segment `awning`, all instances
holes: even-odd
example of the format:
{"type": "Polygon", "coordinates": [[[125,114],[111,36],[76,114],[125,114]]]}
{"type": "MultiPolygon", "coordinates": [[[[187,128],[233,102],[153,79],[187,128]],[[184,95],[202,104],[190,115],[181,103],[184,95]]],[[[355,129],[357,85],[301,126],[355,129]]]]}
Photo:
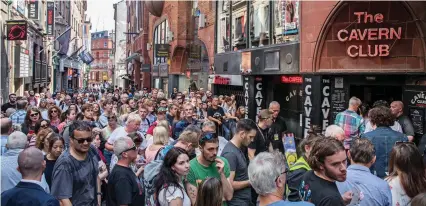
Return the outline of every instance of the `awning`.
{"type": "Polygon", "coordinates": [[[135,58],[140,56],[140,53],[136,53],[138,52],[132,54],[124,60],[127,62],[129,62],[135,58]]]}

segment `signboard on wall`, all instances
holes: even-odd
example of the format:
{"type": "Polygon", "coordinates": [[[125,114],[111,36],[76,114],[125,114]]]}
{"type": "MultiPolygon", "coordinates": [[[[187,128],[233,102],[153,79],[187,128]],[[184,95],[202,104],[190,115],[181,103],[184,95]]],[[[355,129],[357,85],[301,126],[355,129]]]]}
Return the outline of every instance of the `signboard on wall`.
{"type": "Polygon", "coordinates": [[[155,44],[155,56],[158,57],[169,57],[169,45],[167,44],[155,44]]]}
{"type": "Polygon", "coordinates": [[[168,64],[166,63],[161,63],[163,64],[159,64],[158,69],[159,67],[158,71],[159,69],[159,76],[162,77],[168,77],[168,64]]]}
{"type": "Polygon", "coordinates": [[[426,108],[426,91],[416,90],[405,90],[403,95],[404,99],[404,104],[405,104],[407,108],[404,112],[408,112],[407,116],[411,119],[415,133],[416,134],[420,136],[424,134],[425,132],[425,128],[426,120],[425,122],[426,108]]]}
{"type": "Polygon", "coordinates": [[[49,1],[48,3],[47,1],[46,24],[46,34],[49,35],[54,35],[54,27],[55,11],[54,13],[55,7],[55,3],[51,1],[49,1]]]}
{"type": "Polygon", "coordinates": [[[27,40],[27,22],[24,20],[9,20],[11,21],[6,21],[6,23],[7,31],[6,29],[7,40],[27,40]]]}
{"type": "Polygon", "coordinates": [[[38,0],[30,0],[28,3],[28,18],[31,19],[38,19],[39,17],[39,7],[38,2],[39,4],[38,0]]]}

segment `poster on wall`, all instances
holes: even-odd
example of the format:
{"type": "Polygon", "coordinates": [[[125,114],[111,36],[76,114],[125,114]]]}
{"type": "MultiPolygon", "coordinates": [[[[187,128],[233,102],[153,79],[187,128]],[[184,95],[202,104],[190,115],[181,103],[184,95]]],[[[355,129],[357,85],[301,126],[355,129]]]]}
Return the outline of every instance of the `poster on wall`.
{"type": "Polygon", "coordinates": [[[284,27],[282,35],[291,35],[298,34],[299,26],[299,1],[297,0],[282,0],[281,2],[283,14],[282,12],[282,26],[284,27]]]}

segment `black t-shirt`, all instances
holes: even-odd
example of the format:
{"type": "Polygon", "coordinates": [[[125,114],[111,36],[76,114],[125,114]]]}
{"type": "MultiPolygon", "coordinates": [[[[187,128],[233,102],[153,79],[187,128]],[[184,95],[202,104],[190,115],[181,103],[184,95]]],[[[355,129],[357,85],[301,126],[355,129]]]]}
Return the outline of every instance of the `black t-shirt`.
{"type": "Polygon", "coordinates": [[[397,118],[397,120],[400,124],[402,128],[404,134],[408,136],[413,136],[415,135],[415,131],[414,130],[413,125],[409,117],[404,115],[401,115],[401,116],[397,118]]]}
{"type": "Polygon", "coordinates": [[[17,104],[16,103],[12,105],[9,101],[8,103],[6,103],[1,106],[1,110],[2,112],[6,112],[7,109],[12,108],[16,109],[17,111],[17,104]]]}
{"type": "MultiPolygon", "coordinates": [[[[212,117],[218,120],[222,121],[224,116],[225,116],[225,115],[224,111],[222,107],[218,106],[217,109],[212,108],[214,107],[209,107],[207,111],[207,113],[208,117],[212,117]]],[[[218,125],[216,122],[214,122],[218,131],[219,128],[218,125]]]]}
{"type": "Polygon", "coordinates": [[[253,142],[252,141],[248,147],[248,148],[252,149],[256,149],[255,154],[256,155],[262,152],[268,151],[268,146],[266,145],[269,145],[268,136],[269,128],[264,129],[258,128],[257,131],[257,133],[253,142]]]}
{"type": "Polygon", "coordinates": [[[49,186],[50,189],[52,182],[52,177],[54,166],[56,162],[56,160],[48,160],[46,156],[44,156],[44,160],[46,161],[46,167],[44,171],[45,178],[47,183],[49,186]]]}
{"type": "MultiPolygon", "coordinates": [[[[246,157],[244,153],[237,147],[233,143],[229,141],[225,146],[222,151],[221,156],[227,159],[229,164],[230,170],[235,172],[234,181],[249,181],[248,174],[248,162],[246,157]]],[[[251,189],[252,188],[248,187],[243,189],[237,190],[234,191],[233,198],[229,201],[227,203],[228,206],[236,206],[249,205],[251,201],[251,189]]]]}
{"type": "Polygon", "coordinates": [[[108,186],[107,206],[112,206],[127,205],[132,206],[141,205],[145,205],[144,198],[144,193],[143,188],[139,180],[136,176],[134,172],[129,168],[118,165],[116,165],[109,176],[108,181],[108,186]]]}
{"type": "Polygon", "coordinates": [[[336,183],[325,180],[315,175],[314,171],[309,171],[305,173],[301,186],[305,189],[302,190],[300,195],[310,202],[317,206],[343,206],[345,205],[336,185],[336,183]]]}
{"type": "Polygon", "coordinates": [[[285,121],[282,117],[278,116],[274,123],[271,126],[271,128],[269,132],[268,131],[269,140],[271,143],[274,150],[278,149],[278,150],[284,154],[284,146],[282,140],[283,133],[287,131],[287,129],[285,121]]]}

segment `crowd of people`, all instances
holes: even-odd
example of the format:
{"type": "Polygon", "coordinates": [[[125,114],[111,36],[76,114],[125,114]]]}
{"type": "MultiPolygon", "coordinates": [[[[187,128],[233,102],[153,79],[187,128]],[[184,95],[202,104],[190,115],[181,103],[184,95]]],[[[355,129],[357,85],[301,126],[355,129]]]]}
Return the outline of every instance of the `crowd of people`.
{"type": "Polygon", "coordinates": [[[107,90],[101,89],[87,90],[70,94],[63,92],[52,94],[47,90],[42,93],[27,92],[25,96],[9,95],[9,101],[1,106],[1,203],[6,206],[19,205],[68,205],[96,206],[101,205],[194,206],[255,206],[311,206],[367,205],[382,206],[426,206],[426,178],[424,156],[424,149],[418,146],[410,119],[403,114],[403,103],[398,101],[388,104],[383,101],[376,102],[371,110],[356,97],[350,98],[348,109],[338,114],[333,125],[324,128],[324,133],[313,126],[306,136],[297,141],[299,157],[295,162],[287,161],[283,135],[289,133],[278,102],[273,101],[257,114],[258,122],[245,118],[245,107],[239,106],[233,94],[216,96],[210,91],[202,89],[180,92],[176,89],[169,95],[158,89],[136,91],[113,88],[107,90]]]}

